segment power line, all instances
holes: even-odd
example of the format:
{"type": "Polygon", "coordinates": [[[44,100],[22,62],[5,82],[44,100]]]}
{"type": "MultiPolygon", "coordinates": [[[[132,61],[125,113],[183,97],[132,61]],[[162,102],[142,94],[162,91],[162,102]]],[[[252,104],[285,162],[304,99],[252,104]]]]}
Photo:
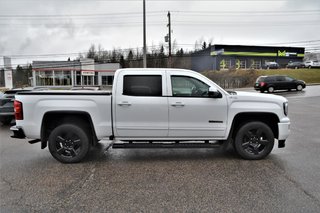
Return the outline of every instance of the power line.
{"type": "Polygon", "coordinates": [[[320,10],[276,10],[278,11],[272,10],[257,10],[253,11],[245,10],[241,11],[237,10],[228,10],[210,11],[206,10],[196,11],[189,11],[178,10],[174,11],[171,11],[177,13],[195,14],[199,13],[200,14],[260,14],[264,13],[269,14],[279,14],[295,13],[293,14],[302,13],[312,13],[319,14],[320,10]]]}
{"type": "MultiPolygon", "coordinates": [[[[209,26],[213,25],[217,27],[230,26],[240,27],[245,26],[262,27],[290,26],[294,25],[305,26],[316,25],[320,25],[320,22],[316,20],[309,20],[304,21],[296,21],[276,22],[278,23],[271,22],[267,22],[255,21],[257,22],[248,21],[236,22],[232,21],[228,22],[219,22],[217,21],[213,22],[209,22],[197,21],[199,22],[191,21],[175,21],[172,23],[176,26],[209,26]]],[[[33,24],[26,26],[26,24],[16,23],[0,23],[0,26],[10,26],[8,27],[17,26],[32,27],[36,28],[43,27],[66,28],[73,28],[77,27],[86,28],[95,28],[101,26],[115,26],[119,27],[130,26],[136,26],[141,27],[142,22],[139,21],[135,22],[118,22],[96,23],[43,23],[33,24]]],[[[154,26],[165,25],[165,22],[149,22],[147,26],[154,26]]]]}
{"type": "MultiPolygon", "coordinates": [[[[288,13],[291,15],[299,15],[299,13],[308,13],[312,13],[316,15],[319,15],[320,10],[283,10],[273,11],[275,10],[269,11],[265,10],[257,11],[240,11],[234,10],[224,11],[218,10],[220,11],[187,11],[177,10],[172,12],[178,13],[176,15],[184,14],[193,15],[223,15],[227,14],[232,15],[239,15],[237,14],[246,15],[251,15],[264,14],[264,13],[272,15],[277,14],[284,15],[288,15],[288,13]]],[[[75,18],[79,17],[112,16],[132,16],[130,15],[137,16],[141,16],[141,12],[121,12],[119,13],[99,13],[77,14],[36,14],[38,15],[32,14],[0,14],[0,18],[60,18],[75,18]]],[[[158,15],[162,13],[166,13],[168,11],[148,11],[146,15],[158,15]]],[[[301,15],[307,15],[303,14],[301,15]]]]}
{"type": "MultiPolygon", "coordinates": [[[[68,17],[66,18],[75,17],[102,16],[118,16],[125,15],[123,16],[130,15],[136,15],[141,16],[141,12],[124,12],[120,13],[105,13],[87,14],[67,14],[69,15],[61,14],[52,14],[32,15],[25,14],[25,15],[18,14],[20,15],[11,15],[13,14],[7,15],[0,15],[0,18],[11,18],[15,17],[22,18],[26,18],[31,17],[38,18],[53,17],[51,18],[64,17],[68,17]]],[[[150,11],[146,14],[163,13],[164,13],[164,11],[150,11]]]]}
{"type": "Polygon", "coordinates": [[[298,41],[286,42],[282,42],[278,43],[280,42],[276,43],[264,43],[264,45],[269,45],[284,44],[290,44],[305,43],[313,43],[317,42],[316,43],[320,42],[320,40],[306,40],[302,41],[298,41]]]}

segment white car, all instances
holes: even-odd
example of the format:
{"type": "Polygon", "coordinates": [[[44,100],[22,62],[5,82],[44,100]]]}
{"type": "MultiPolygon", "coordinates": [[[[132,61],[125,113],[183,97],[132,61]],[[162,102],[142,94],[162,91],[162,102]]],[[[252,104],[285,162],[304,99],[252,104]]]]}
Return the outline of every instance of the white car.
{"type": "Polygon", "coordinates": [[[49,150],[54,158],[64,163],[72,163],[81,161],[87,154],[91,146],[96,145],[100,139],[107,138],[113,140],[112,148],[213,148],[218,146],[232,144],[239,155],[245,159],[257,160],[266,157],[273,148],[275,139],[277,139],[279,148],[283,148],[289,133],[290,121],[288,117],[288,102],[286,98],[274,95],[243,92],[236,92],[228,93],[209,79],[194,71],[178,69],[121,69],[116,71],[112,93],[103,91],[51,91],[27,92],[16,95],[15,108],[16,126],[11,128],[14,134],[13,138],[29,138],[31,143],[41,142],[41,147],[45,148],[49,144],[49,150]]]}
{"type": "Polygon", "coordinates": [[[308,61],[304,62],[305,67],[310,69],[311,68],[315,68],[320,67],[320,61],[308,61]]]}

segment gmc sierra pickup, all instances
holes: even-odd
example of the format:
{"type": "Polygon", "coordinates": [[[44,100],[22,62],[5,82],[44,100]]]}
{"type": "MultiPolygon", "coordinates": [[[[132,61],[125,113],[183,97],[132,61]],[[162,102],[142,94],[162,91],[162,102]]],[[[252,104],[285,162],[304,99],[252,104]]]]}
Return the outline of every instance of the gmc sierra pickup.
{"type": "Polygon", "coordinates": [[[42,150],[47,147],[54,158],[64,163],[73,163],[81,161],[87,154],[91,146],[96,145],[102,138],[109,138],[113,148],[210,148],[232,144],[237,153],[244,159],[258,160],[267,156],[273,148],[275,139],[277,139],[279,148],[284,147],[289,133],[290,121],[288,117],[288,101],[283,97],[274,95],[243,92],[227,92],[206,77],[194,71],[178,69],[121,69],[116,71],[112,92],[96,91],[31,91],[17,94],[14,102],[16,126],[10,127],[14,134],[13,138],[32,139],[29,143],[41,142],[42,150]]]}

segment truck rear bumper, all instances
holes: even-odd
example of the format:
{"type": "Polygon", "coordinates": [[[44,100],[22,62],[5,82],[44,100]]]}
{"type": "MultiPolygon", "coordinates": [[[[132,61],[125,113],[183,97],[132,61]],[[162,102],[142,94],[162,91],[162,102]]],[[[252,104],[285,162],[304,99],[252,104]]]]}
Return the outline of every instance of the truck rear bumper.
{"type": "Polygon", "coordinates": [[[25,134],[22,128],[17,126],[13,126],[9,129],[13,132],[13,136],[12,134],[11,138],[24,139],[26,138],[25,134]]]}

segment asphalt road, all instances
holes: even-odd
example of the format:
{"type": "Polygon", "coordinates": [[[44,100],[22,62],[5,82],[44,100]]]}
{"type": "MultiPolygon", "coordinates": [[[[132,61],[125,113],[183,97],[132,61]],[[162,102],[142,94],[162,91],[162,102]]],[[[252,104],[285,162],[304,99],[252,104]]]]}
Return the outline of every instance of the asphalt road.
{"type": "Polygon", "coordinates": [[[111,149],[104,153],[104,148],[108,145],[108,141],[91,151],[88,159],[84,163],[68,165],[62,164],[53,159],[47,149],[41,151],[40,144],[29,145],[26,141],[11,139],[8,126],[0,126],[0,176],[1,180],[0,191],[0,212],[151,212],[320,212],[320,133],[319,129],[320,121],[320,86],[313,86],[302,92],[281,92],[276,94],[288,97],[289,101],[289,116],[292,122],[291,133],[284,149],[275,148],[266,159],[258,161],[248,161],[240,159],[232,150],[224,151],[217,149],[204,149],[176,150],[163,149],[151,150],[117,150],[111,149]]]}

